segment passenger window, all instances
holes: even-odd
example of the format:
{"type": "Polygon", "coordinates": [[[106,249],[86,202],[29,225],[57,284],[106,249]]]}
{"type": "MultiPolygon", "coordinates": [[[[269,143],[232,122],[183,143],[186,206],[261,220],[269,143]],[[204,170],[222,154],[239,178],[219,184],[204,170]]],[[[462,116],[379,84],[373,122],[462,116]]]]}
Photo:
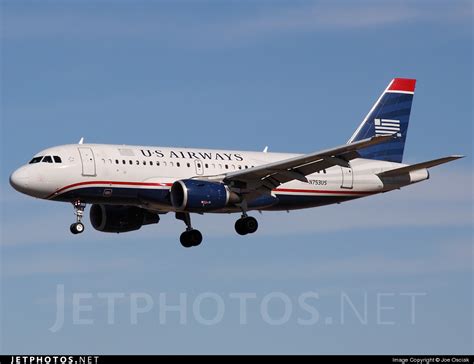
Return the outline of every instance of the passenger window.
{"type": "Polygon", "coordinates": [[[143,161],[143,165],[146,165],[146,161],[143,161]]]}
{"type": "Polygon", "coordinates": [[[170,166],[173,167],[174,165],[174,163],[172,162],[170,162],[170,166]]]}
{"type": "Polygon", "coordinates": [[[214,168],[215,170],[216,166],[213,162],[212,167],[213,168],[214,168]]]}
{"type": "Polygon", "coordinates": [[[129,160],[129,164],[132,165],[133,163],[133,161],[131,160],[129,160]]]}
{"type": "Polygon", "coordinates": [[[323,173],[326,174],[326,169],[325,170],[324,168],[323,173]]]}
{"type": "Polygon", "coordinates": [[[119,160],[117,159],[115,160],[116,164],[119,164],[119,160]]]}
{"type": "Polygon", "coordinates": [[[249,166],[245,165],[245,169],[248,169],[248,167],[249,166]]]}
{"type": "Polygon", "coordinates": [[[35,157],[28,163],[30,164],[34,164],[38,163],[42,160],[43,156],[37,156],[39,157],[35,157]]]}
{"type": "Polygon", "coordinates": [[[124,164],[125,166],[126,162],[125,160],[124,160],[122,160],[122,164],[124,164]]]}
{"type": "Polygon", "coordinates": [[[153,164],[152,160],[151,162],[150,160],[149,165],[152,166],[153,164]]]}
{"type": "MultiPolygon", "coordinates": [[[[58,156],[53,156],[54,162],[57,163],[62,163],[62,161],[60,157],[58,156]]],[[[104,162],[105,164],[105,159],[104,162]]]]}
{"type": "Polygon", "coordinates": [[[205,167],[205,168],[209,168],[208,164],[206,162],[205,167]]]}
{"type": "Polygon", "coordinates": [[[177,167],[180,167],[180,163],[178,162],[176,163],[177,167]]]}
{"type": "Polygon", "coordinates": [[[238,169],[241,170],[242,168],[241,164],[240,166],[239,164],[238,169]]]}
{"type": "Polygon", "coordinates": [[[226,169],[228,169],[228,165],[226,163],[225,168],[226,169]]]}
{"type": "Polygon", "coordinates": [[[199,162],[197,165],[198,168],[201,168],[201,164],[199,162]]]}
{"type": "Polygon", "coordinates": [[[219,169],[222,169],[222,165],[220,164],[218,165],[219,169]]]}
{"type": "Polygon", "coordinates": [[[45,156],[42,161],[44,163],[53,163],[53,161],[51,157],[52,156],[45,156]]]}
{"type": "Polygon", "coordinates": [[[187,167],[189,168],[190,167],[190,163],[187,163],[187,167]]]}
{"type": "Polygon", "coordinates": [[[160,162],[158,160],[156,163],[157,166],[160,166],[160,162]]]}

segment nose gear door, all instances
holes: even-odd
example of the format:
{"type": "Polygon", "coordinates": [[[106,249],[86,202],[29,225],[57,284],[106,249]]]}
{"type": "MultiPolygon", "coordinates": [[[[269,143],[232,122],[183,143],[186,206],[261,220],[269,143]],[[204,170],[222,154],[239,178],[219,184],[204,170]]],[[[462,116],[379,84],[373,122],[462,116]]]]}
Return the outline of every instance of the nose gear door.
{"type": "Polygon", "coordinates": [[[88,147],[79,147],[78,149],[80,154],[82,165],[82,175],[85,176],[96,176],[96,168],[94,155],[92,149],[88,147]]]}

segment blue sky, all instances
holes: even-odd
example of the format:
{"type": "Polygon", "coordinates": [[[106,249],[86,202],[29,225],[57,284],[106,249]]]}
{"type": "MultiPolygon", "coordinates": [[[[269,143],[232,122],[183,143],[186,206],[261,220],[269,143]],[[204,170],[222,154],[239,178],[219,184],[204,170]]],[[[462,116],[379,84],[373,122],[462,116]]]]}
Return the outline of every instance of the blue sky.
{"type": "Polygon", "coordinates": [[[135,353],[473,353],[472,140],[473,10],[471,1],[374,1],[370,2],[250,1],[228,2],[206,1],[100,1],[2,1],[1,64],[1,327],[0,352],[5,353],[60,352],[135,353]],[[344,204],[297,212],[262,214],[258,234],[242,238],[233,231],[234,216],[200,216],[193,219],[206,238],[198,249],[183,250],[177,239],[184,227],[169,214],[158,224],[130,234],[112,235],[98,233],[87,223],[85,234],[73,237],[68,230],[73,219],[72,206],[27,198],[11,190],[7,176],[38,151],[49,146],[77,142],[83,135],[88,142],[260,150],[268,144],[271,151],[308,152],[345,143],[379,94],[393,77],[418,78],[404,160],[414,162],[451,154],[466,154],[467,158],[432,170],[430,181],[391,193],[344,204]],[[172,312],[160,323],[160,294],[176,305],[180,292],[186,296],[187,323],[180,325],[178,313],[172,312]],[[56,291],[59,284],[65,289],[65,323],[59,331],[51,332],[56,315],[56,291]],[[299,321],[311,317],[298,300],[307,292],[318,293],[318,299],[308,300],[320,313],[320,321],[306,326],[299,321]],[[82,303],[92,309],[79,314],[93,323],[82,325],[73,322],[73,295],[87,293],[82,303]],[[215,325],[204,325],[192,306],[209,293],[200,306],[202,317],[213,318],[223,301],[224,315],[215,325]],[[239,304],[229,295],[248,293],[247,324],[240,324],[239,304]],[[99,294],[118,293],[113,325],[107,322],[107,303],[99,294]],[[131,296],[146,309],[133,324],[131,296]],[[410,296],[416,294],[416,322],[411,323],[410,296]],[[262,310],[274,318],[286,318],[281,325],[271,325],[262,310]],[[359,312],[368,311],[362,322],[348,305],[349,300],[359,312]]]}

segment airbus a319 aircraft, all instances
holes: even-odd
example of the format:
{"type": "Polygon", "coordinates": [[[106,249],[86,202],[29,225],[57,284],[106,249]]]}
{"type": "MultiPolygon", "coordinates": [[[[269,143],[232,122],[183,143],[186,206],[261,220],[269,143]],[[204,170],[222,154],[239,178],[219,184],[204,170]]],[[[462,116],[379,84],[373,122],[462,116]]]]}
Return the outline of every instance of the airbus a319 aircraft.
{"type": "Polygon", "coordinates": [[[86,204],[91,204],[90,219],[92,226],[98,231],[119,233],[137,230],[146,225],[159,223],[160,215],[171,212],[187,226],[179,238],[184,247],[198,246],[202,241],[202,234],[191,225],[190,213],[242,213],[235,225],[236,232],[241,235],[256,233],[258,226],[257,220],[247,214],[251,211],[273,211],[309,208],[342,202],[393,190],[428,179],[428,168],[463,157],[455,155],[407,166],[402,162],[416,80],[397,78],[391,81],[347,143],[341,146],[305,155],[279,153],[243,151],[94,144],[84,144],[82,138],[79,144],[52,147],[37,153],[29,163],[16,170],[10,177],[10,183],[18,191],[37,198],[73,203],[76,220],[69,228],[73,234],[83,233],[84,227],[82,221],[86,204]]]}

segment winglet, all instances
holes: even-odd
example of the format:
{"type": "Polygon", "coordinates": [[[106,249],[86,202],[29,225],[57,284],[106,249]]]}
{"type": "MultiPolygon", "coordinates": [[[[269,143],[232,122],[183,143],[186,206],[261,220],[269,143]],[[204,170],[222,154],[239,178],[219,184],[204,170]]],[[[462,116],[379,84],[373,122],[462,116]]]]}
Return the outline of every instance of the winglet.
{"type": "Polygon", "coordinates": [[[84,140],[84,136],[83,138],[82,136],[78,143],[79,144],[83,144],[84,140]]]}
{"type": "Polygon", "coordinates": [[[266,147],[264,148],[263,153],[267,153],[268,151],[268,146],[264,146],[266,147]]]}

